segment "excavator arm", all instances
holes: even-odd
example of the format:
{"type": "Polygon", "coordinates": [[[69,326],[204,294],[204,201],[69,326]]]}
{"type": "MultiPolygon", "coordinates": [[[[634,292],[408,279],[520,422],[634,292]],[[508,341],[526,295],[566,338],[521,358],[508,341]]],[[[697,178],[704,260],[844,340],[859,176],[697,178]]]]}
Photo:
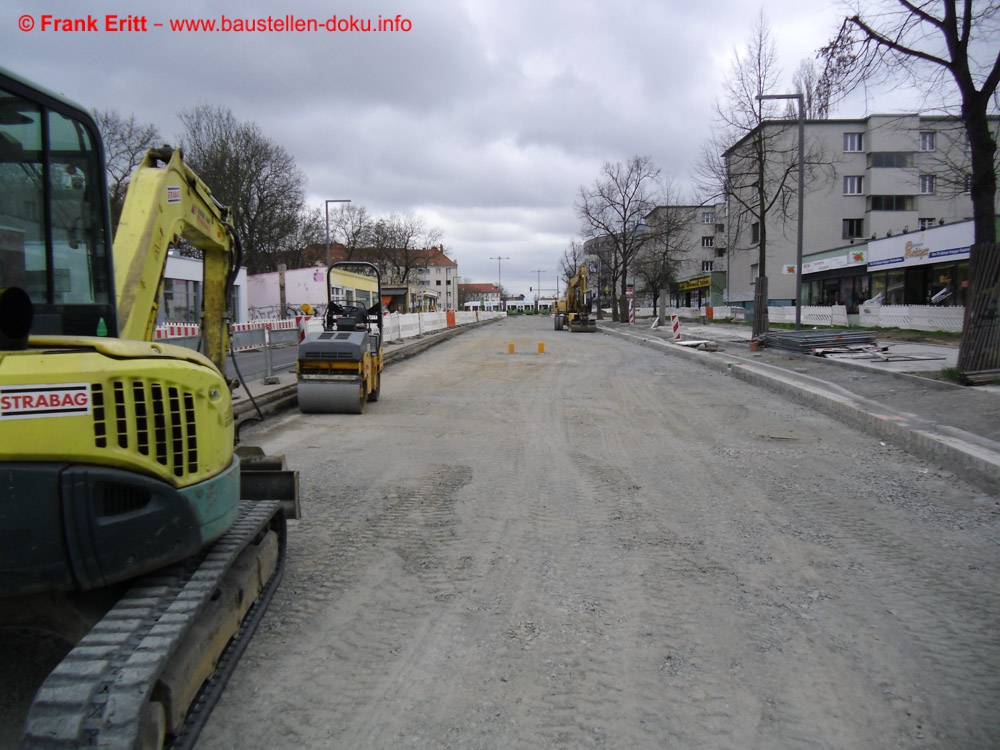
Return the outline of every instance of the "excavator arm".
{"type": "Polygon", "coordinates": [[[147,341],[153,340],[169,248],[182,238],[202,252],[204,272],[202,322],[203,353],[224,373],[231,318],[228,308],[233,279],[241,264],[241,248],[229,219],[229,211],[214,199],[209,188],[184,161],[181,150],[149,150],[133,174],[114,241],[114,258],[120,334],[122,338],[147,341]]]}

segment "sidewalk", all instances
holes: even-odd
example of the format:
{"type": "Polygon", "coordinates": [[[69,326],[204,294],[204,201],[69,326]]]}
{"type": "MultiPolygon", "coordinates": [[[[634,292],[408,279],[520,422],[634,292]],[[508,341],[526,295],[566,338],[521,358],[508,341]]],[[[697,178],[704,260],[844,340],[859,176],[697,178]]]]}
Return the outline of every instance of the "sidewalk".
{"type": "Polygon", "coordinates": [[[888,348],[889,360],[825,358],[769,347],[754,353],[750,349],[751,329],[745,325],[680,323],[681,342],[708,341],[705,351],[675,343],[673,331],[669,327],[650,329],[650,321],[634,325],[600,321],[598,331],[619,336],[728,373],[781,394],[899,446],[994,493],[1000,493],[1000,386],[964,387],[927,376],[957,363],[958,348],[939,345],[877,341],[888,348]]]}

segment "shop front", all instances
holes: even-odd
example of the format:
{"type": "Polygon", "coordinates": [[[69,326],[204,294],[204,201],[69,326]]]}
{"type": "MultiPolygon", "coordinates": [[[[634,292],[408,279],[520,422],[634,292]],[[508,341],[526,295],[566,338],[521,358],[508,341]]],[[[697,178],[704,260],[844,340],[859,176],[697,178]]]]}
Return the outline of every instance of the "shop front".
{"type": "Polygon", "coordinates": [[[974,235],[973,222],[967,221],[870,241],[859,245],[808,255],[803,261],[803,304],[820,306],[845,305],[849,314],[857,314],[861,304],[959,306],[965,306],[968,285],[969,253],[974,235]]]}
{"type": "Polygon", "coordinates": [[[681,308],[701,308],[716,307],[724,305],[725,283],[725,274],[721,272],[709,272],[685,279],[679,280],[671,286],[671,306],[681,308]]]}

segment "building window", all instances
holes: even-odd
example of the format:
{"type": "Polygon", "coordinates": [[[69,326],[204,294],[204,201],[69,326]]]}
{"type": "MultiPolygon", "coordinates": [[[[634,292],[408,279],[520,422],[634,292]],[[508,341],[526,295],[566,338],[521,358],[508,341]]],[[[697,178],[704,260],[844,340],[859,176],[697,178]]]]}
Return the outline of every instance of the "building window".
{"type": "Polygon", "coordinates": [[[719,247],[715,248],[715,256],[718,257],[724,257],[726,252],[726,248],[722,247],[719,247]]]}
{"type": "Polygon", "coordinates": [[[843,179],[843,191],[844,195],[859,195],[863,194],[863,176],[845,176],[843,179]]]}
{"type": "Polygon", "coordinates": [[[713,269],[713,261],[702,261],[702,272],[711,272],[713,269]]]}
{"type": "Polygon", "coordinates": [[[751,243],[760,243],[760,222],[754,222],[751,226],[751,243]]]}
{"type": "Polygon", "coordinates": [[[873,168],[909,168],[914,165],[913,152],[873,152],[870,156],[870,166],[873,168]]]}
{"type": "Polygon", "coordinates": [[[924,230],[932,228],[936,225],[937,220],[933,218],[920,218],[918,221],[918,225],[920,230],[924,230]]]}
{"type": "Polygon", "coordinates": [[[914,210],[914,196],[908,195],[878,195],[869,197],[869,211],[910,211],[914,210]]]}
{"type": "Polygon", "coordinates": [[[936,132],[920,132],[920,151],[932,151],[936,150],[936,132]]]}
{"type": "Polygon", "coordinates": [[[725,232],[725,224],[721,223],[719,223],[715,225],[716,233],[719,234],[725,232]]]}
{"type": "Polygon", "coordinates": [[[711,224],[715,222],[715,216],[714,212],[702,212],[702,223],[711,224]]]}
{"type": "Polygon", "coordinates": [[[864,237],[864,223],[863,219],[844,219],[842,222],[843,239],[852,239],[864,237]]]}
{"type": "Polygon", "coordinates": [[[923,174],[920,177],[920,194],[935,194],[935,175],[923,174]]]}
{"type": "Polygon", "coordinates": [[[861,152],[863,149],[863,133],[844,133],[843,136],[844,152],[861,152]]]}
{"type": "Polygon", "coordinates": [[[714,236],[703,236],[701,239],[701,246],[705,248],[709,248],[714,247],[714,236]]]}

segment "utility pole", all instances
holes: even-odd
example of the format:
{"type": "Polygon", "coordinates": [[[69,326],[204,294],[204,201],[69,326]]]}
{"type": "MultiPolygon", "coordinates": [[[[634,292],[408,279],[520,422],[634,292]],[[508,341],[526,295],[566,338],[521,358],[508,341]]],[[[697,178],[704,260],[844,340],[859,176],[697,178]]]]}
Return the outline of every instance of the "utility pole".
{"type": "Polygon", "coordinates": [[[491,260],[496,259],[498,262],[498,293],[501,311],[505,310],[504,304],[502,287],[501,268],[501,260],[510,259],[509,257],[502,257],[501,256],[488,258],[491,260]]]}
{"type": "Polygon", "coordinates": [[[539,303],[540,281],[540,276],[541,270],[536,269],[534,272],[537,274],[537,281],[535,289],[535,312],[537,316],[539,309],[539,303]]]}

